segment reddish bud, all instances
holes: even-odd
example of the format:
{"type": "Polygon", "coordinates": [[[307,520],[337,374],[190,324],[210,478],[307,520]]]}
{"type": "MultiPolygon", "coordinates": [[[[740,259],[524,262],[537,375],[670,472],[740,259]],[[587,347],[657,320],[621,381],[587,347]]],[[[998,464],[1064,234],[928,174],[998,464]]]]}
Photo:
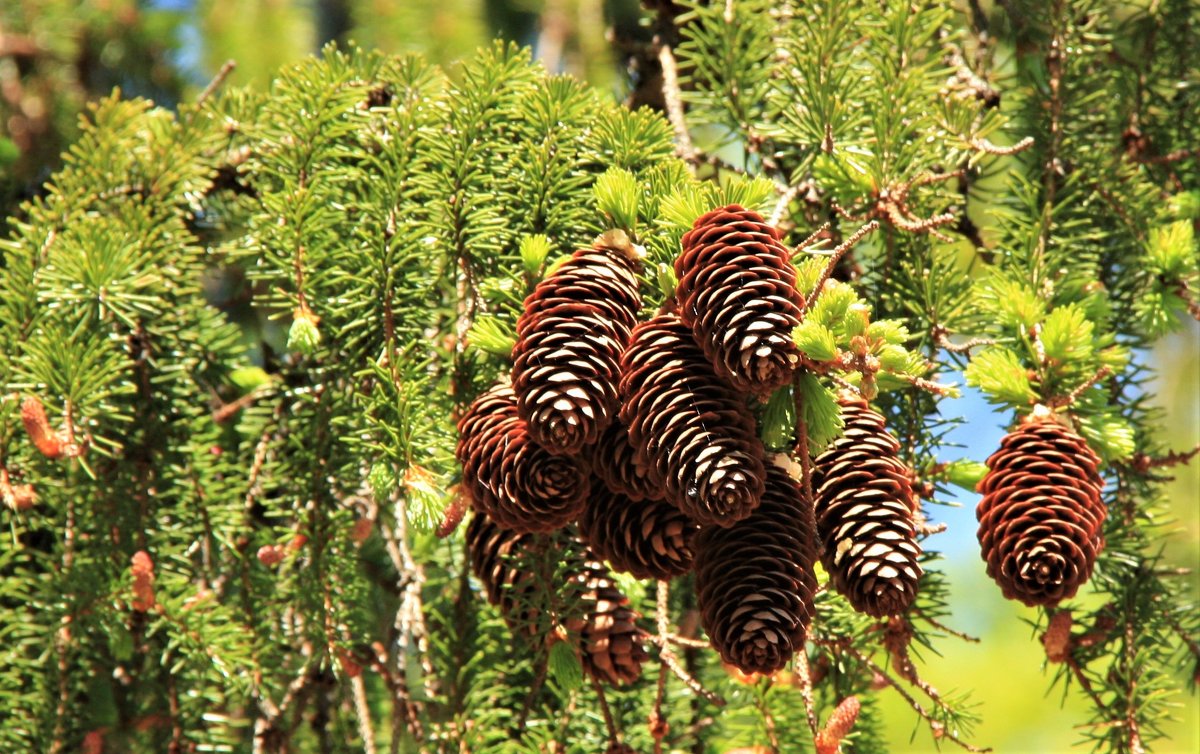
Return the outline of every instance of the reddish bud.
{"type": "Polygon", "coordinates": [[[1054,613],[1050,619],[1047,630],[1041,638],[1049,662],[1059,663],[1064,662],[1070,655],[1072,647],[1072,640],[1071,631],[1073,622],[1071,610],[1061,610],[1054,613]]]}
{"type": "Polygon", "coordinates": [[[23,400],[21,406],[21,418],[26,430],[37,449],[45,456],[52,459],[60,458],[64,452],[63,441],[51,427],[43,405],[40,399],[35,396],[30,396],[23,400]]]}
{"type": "MultiPolygon", "coordinates": [[[[32,485],[25,484],[12,487],[12,496],[11,507],[15,510],[21,511],[30,509],[39,499],[32,485]]],[[[6,497],[5,503],[9,502],[6,497]]]]}
{"type": "Polygon", "coordinates": [[[80,749],[80,754],[103,754],[104,748],[104,739],[105,729],[101,728],[90,731],[86,734],[81,742],[80,749]]]}
{"type": "Polygon", "coordinates": [[[257,558],[264,566],[271,567],[282,561],[285,557],[283,551],[275,545],[263,545],[257,552],[257,558]]]}
{"type": "Polygon", "coordinates": [[[308,537],[303,534],[296,534],[287,547],[294,552],[304,547],[308,541],[308,537]]]}
{"type": "Polygon", "coordinates": [[[132,589],[134,596],[132,606],[135,611],[146,612],[152,609],[156,603],[154,591],[155,574],[153,561],[145,551],[138,551],[131,557],[131,572],[133,579],[132,589]]]}
{"type": "Polygon", "coordinates": [[[843,700],[830,715],[824,727],[817,735],[815,739],[815,748],[816,754],[838,754],[843,740],[851,731],[858,717],[861,707],[860,703],[856,696],[850,696],[843,700]]]}
{"type": "Polygon", "coordinates": [[[339,649],[337,652],[338,661],[347,677],[352,678],[359,677],[362,673],[362,668],[353,658],[350,653],[343,649],[339,649]]]}
{"type": "Polygon", "coordinates": [[[444,512],[444,516],[442,521],[435,531],[435,534],[438,538],[443,539],[451,535],[463,519],[467,505],[462,495],[455,495],[451,500],[444,512]]]}
{"type": "Polygon", "coordinates": [[[357,518],[351,530],[350,536],[353,541],[357,543],[362,543],[369,537],[373,530],[374,522],[368,517],[363,517],[357,518]]]}

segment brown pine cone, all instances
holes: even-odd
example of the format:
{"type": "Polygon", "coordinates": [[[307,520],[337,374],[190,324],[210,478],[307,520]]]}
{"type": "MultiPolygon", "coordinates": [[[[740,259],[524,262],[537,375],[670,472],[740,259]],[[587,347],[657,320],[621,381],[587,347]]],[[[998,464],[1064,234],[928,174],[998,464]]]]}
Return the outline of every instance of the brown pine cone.
{"type": "Polygon", "coordinates": [[[484,514],[474,513],[466,535],[472,571],[482,583],[489,602],[498,606],[509,627],[532,639],[540,633],[548,635],[559,627],[579,636],[581,663],[585,672],[602,682],[620,685],[640,678],[641,666],[647,657],[644,631],[637,626],[638,613],[630,608],[628,599],[619,591],[604,564],[577,539],[561,535],[556,539],[512,532],[497,525],[484,514]],[[559,548],[568,574],[568,586],[572,591],[571,614],[546,617],[553,623],[545,625],[538,608],[550,603],[539,598],[538,590],[558,590],[558,585],[539,584],[535,573],[522,568],[521,556],[540,545],[559,548]]]}
{"type": "Polygon", "coordinates": [[[758,214],[734,204],[706,213],[682,239],[683,250],[673,265],[678,281],[675,295],[682,320],[689,326],[717,374],[738,389],[763,397],[789,381],[799,360],[791,331],[799,324],[804,300],[795,287],[796,279],[789,252],[780,242],[778,232],[758,214]]]}
{"type": "Polygon", "coordinates": [[[977,507],[978,535],[989,576],[1000,586],[1005,597],[1030,605],[1052,606],[1075,595],[1079,587],[1090,578],[1094,563],[1104,544],[1102,529],[1107,512],[1102,499],[1103,481],[1098,472],[1100,460],[1081,437],[1042,412],[1036,412],[1003,439],[1001,446],[986,462],[990,470],[977,487],[984,496],[977,507]]]}
{"type": "Polygon", "coordinates": [[[898,458],[899,443],[886,429],[884,418],[857,395],[845,394],[840,399],[845,426],[844,434],[814,461],[813,479],[818,530],[823,544],[822,561],[837,591],[846,597],[856,610],[878,618],[903,613],[915,597],[922,570],[918,562],[921,553],[914,518],[918,503],[909,469],[898,458]]]}
{"type": "Polygon", "coordinates": [[[608,570],[595,554],[581,547],[583,551],[580,565],[569,584],[576,588],[582,610],[580,616],[565,622],[566,629],[579,634],[583,671],[598,681],[618,686],[636,681],[642,676],[642,663],[646,661],[646,632],[637,627],[638,612],[629,607],[629,599],[621,593],[608,570]]]}
{"type": "Polygon", "coordinates": [[[621,362],[621,421],[627,425],[636,461],[646,467],[655,483],[661,483],[664,497],[700,525],[730,526],[749,515],[757,507],[764,486],[763,449],[754,421],[742,398],[717,378],[686,327],[675,314],[665,313],[637,326],[621,362]]]}
{"type": "Polygon", "coordinates": [[[573,521],[582,511],[588,492],[588,477],[576,461],[566,457],[552,456],[531,440],[526,423],[517,415],[516,399],[510,387],[501,383],[478,397],[458,424],[460,436],[455,452],[463,472],[463,488],[475,509],[485,513],[500,526],[521,533],[553,531],[573,521]]]}
{"type": "Polygon", "coordinates": [[[692,566],[692,539],[698,527],[677,508],[661,501],[653,500],[634,501],[621,494],[612,492],[600,479],[593,478],[588,502],[579,521],[579,529],[584,540],[595,553],[608,561],[616,570],[628,572],[638,578],[669,579],[687,572],[692,566]]]}
{"type": "Polygon", "coordinates": [[[609,241],[598,242],[594,248],[575,252],[571,259],[537,285],[524,302],[524,312],[517,322],[517,343],[513,351],[513,386],[518,399],[518,414],[527,422],[534,441],[553,454],[576,455],[585,444],[595,443],[618,409],[617,386],[619,360],[641,306],[632,247],[626,238],[623,245],[609,241]]]}
{"type": "Polygon", "coordinates": [[[511,628],[532,636],[538,633],[538,615],[536,595],[538,587],[534,573],[520,568],[519,557],[534,539],[533,535],[516,533],[498,526],[484,514],[475,512],[466,531],[466,539],[472,571],[481,582],[489,602],[500,607],[500,612],[511,628]]]}
{"type": "Polygon", "coordinates": [[[634,501],[649,499],[662,499],[662,486],[655,483],[647,467],[637,462],[635,451],[631,445],[627,428],[621,421],[614,421],[605,432],[597,443],[588,449],[593,474],[603,480],[611,491],[624,495],[634,501]]]}
{"type": "Polygon", "coordinates": [[[813,600],[817,587],[813,569],[817,556],[816,527],[812,510],[805,504],[799,485],[782,468],[769,463],[763,501],[750,517],[731,528],[705,527],[696,539],[695,579],[702,623],[721,659],[746,673],[772,673],[784,668],[795,652],[802,651],[806,633],[815,611],[813,600]]]}

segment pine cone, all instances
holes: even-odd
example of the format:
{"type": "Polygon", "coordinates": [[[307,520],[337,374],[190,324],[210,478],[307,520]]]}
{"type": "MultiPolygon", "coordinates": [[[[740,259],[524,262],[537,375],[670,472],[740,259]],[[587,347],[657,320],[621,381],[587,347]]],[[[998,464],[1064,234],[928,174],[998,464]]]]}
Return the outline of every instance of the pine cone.
{"type": "Polygon", "coordinates": [[[571,582],[581,589],[581,604],[585,618],[581,621],[567,621],[567,629],[579,632],[581,640],[581,659],[584,671],[599,681],[615,685],[634,682],[640,677],[642,664],[647,658],[644,642],[646,634],[635,624],[639,614],[629,607],[629,599],[620,592],[607,569],[591,551],[585,551],[583,565],[571,582]]]}
{"type": "Polygon", "coordinates": [[[518,416],[515,396],[508,385],[498,385],[478,397],[458,424],[460,438],[455,452],[463,471],[463,488],[476,509],[487,514],[500,526],[521,533],[552,531],[569,523],[581,514],[588,491],[588,478],[577,462],[569,458],[552,456],[531,440],[526,423],[518,416]]]}
{"type": "Polygon", "coordinates": [[[639,614],[628,606],[629,601],[616,586],[605,566],[577,539],[564,536],[556,540],[548,540],[535,535],[521,534],[502,528],[483,514],[475,513],[467,529],[466,536],[472,571],[482,583],[489,602],[498,606],[509,627],[531,638],[550,627],[539,625],[539,589],[558,589],[553,585],[539,585],[535,573],[521,569],[520,555],[538,544],[560,548],[569,576],[569,585],[574,591],[573,614],[556,618],[563,628],[580,636],[581,662],[585,671],[598,680],[615,685],[633,681],[640,677],[641,667],[647,656],[644,645],[645,633],[635,624],[639,614]]]}
{"type": "Polygon", "coordinates": [[[817,556],[816,527],[812,510],[805,503],[797,483],[777,465],[766,466],[766,487],[761,504],[751,516],[729,530],[711,526],[702,530],[696,540],[695,578],[702,623],[721,659],[746,673],[772,673],[783,668],[796,651],[800,651],[815,610],[813,600],[817,587],[813,569],[817,556]]]}
{"type": "Polygon", "coordinates": [[[512,376],[520,416],[527,422],[534,441],[553,454],[574,455],[586,444],[595,443],[618,409],[617,386],[619,359],[641,307],[632,248],[626,237],[624,245],[605,246],[601,241],[592,249],[578,251],[552,275],[541,281],[526,299],[524,312],[518,321],[512,376]]]}
{"type": "Polygon", "coordinates": [[[823,545],[822,561],[837,591],[845,596],[856,610],[877,617],[901,614],[912,604],[922,570],[918,562],[921,551],[917,541],[914,517],[918,504],[909,470],[898,458],[899,442],[887,431],[883,417],[858,396],[844,395],[841,400],[846,432],[815,460],[813,478],[818,529],[823,545]]]}
{"type": "Polygon", "coordinates": [[[466,539],[472,571],[482,583],[489,602],[500,607],[500,612],[510,627],[531,636],[537,633],[536,591],[538,587],[533,573],[520,568],[517,558],[533,540],[533,535],[515,533],[498,526],[484,514],[476,512],[466,530],[466,539]]]}
{"type": "Polygon", "coordinates": [[[633,501],[624,495],[612,492],[600,479],[593,478],[589,500],[579,521],[580,533],[593,551],[606,560],[617,570],[628,572],[638,578],[669,579],[687,572],[692,566],[692,539],[698,527],[676,507],[657,500],[633,501]]]}
{"type": "Polygon", "coordinates": [[[636,461],[646,466],[653,480],[662,485],[664,498],[701,525],[730,526],[749,515],[757,506],[764,486],[763,449],[753,417],[740,397],[717,378],[686,327],[675,314],[665,313],[637,326],[621,362],[622,421],[627,425],[636,461]]]}
{"type": "Polygon", "coordinates": [[[988,473],[977,487],[984,496],[977,507],[978,537],[989,576],[999,584],[1005,597],[1030,605],[1052,606],[1073,596],[1090,577],[1096,558],[1104,545],[1102,529],[1107,512],[1101,497],[1103,482],[1098,472],[1099,459],[1083,438],[1044,415],[1036,413],[1004,438],[999,449],[987,459],[988,473]]]}
{"type": "Polygon", "coordinates": [[[780,243],[778,232],[758,214],[735,204],[709,212],[697,220],[682,240],[683,250],[673,265],[678,281],[675,294],[684,323],[689,326],[717,374],[739,390],[764,396],[788,382],[799,360],[791,331],[799,324],[804,300],[795,287],[795,273],[788,250],[780,243]]]}
{"type": "Polygon", "coordinates": [[[596,444],[588,450],[593,474],[603,480],[610,490],[623,495],[634,501],[649,499],[662,499],[661,485],[656,485],[646,466],[637,462],[634,450],[630,443],[628,430],[622,422],[614,421],[596,444]]]}

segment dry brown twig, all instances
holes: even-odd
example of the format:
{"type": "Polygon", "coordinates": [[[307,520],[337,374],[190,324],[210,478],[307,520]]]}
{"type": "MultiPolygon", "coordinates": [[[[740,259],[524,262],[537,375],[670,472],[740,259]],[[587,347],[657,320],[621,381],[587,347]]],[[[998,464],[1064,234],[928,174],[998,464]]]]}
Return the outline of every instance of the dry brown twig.
{"type": "Polygon", "coordinates": [[[695,693],[718,707],[724,707],[726,703],[722,697],[706,688],[681,665],[670,644],[679,643],[679,637],[672,638],[668,631],[668,619],[667,615],[669,591],[668,582],[659,581],[658,586],[656,610],[656,620],[659,634],[651,639],[659,648],[660,661],[695,693]]]}
{"type": "Polygon", "coordinates": [[[981,346],[992,345],[996,343],[995,339],[979,337],[972,338],[962,343],[956,344],[949,340],[949,332],[942,324],[935,324],[931,330],[931,333],[937,346],[944,350],[955,353],[963,353],[968,352],[973,348],[981,346]]]}
{"type": "Polygon", "coordinates": [[[833,250],[826,265],[812,290],[805,301],[804,311],[806,312],[811,309],[837,265],[847,252],[864,237],[878,228],[879,224],[877,220],[871,220],[862,226],[833,250]]]}

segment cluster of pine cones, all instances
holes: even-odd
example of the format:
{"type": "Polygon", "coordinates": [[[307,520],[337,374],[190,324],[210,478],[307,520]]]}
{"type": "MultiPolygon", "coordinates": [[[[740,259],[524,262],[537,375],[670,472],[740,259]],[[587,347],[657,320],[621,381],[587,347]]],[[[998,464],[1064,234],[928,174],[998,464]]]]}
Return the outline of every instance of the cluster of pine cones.
{"type": "MultiPolygon", "coordinates": [[[[811,505],[791,461],[765,453],[751,404],[791,381],[801,359],[791,336],[805,309],[791,261],[777,231],[755,212],[733,205],[707,213],[684,236],[674,270],[678,283],[673,297],[655,316],[640,322],[639,251],[620,233],[605,234],[591,249],[580,250],[535,287],[518,322],[511,377],[478,396],[459,423],[463,492],[476,513],[467,534],[474,572],[514,627],[534,624],[522,595],[540,587],[519,565],[519,555],[541,534],[569,527],[577,553],[572,578],[583,590],[582,616],[561,623],[578,637],[583,668],[599,680],[618,684],[638,678],[646,654],[636,615],[603,563],[641,578],[668,579],[693,571],[703,628],[724,661],[749,674],[781,670],[802,645],[814,613],[815,563],[820,558],[834,588],[858,610],[879,618],[903,613],[913,602],[921,573],[913,474],[898,458],[899,444],[863,398],[846,392],[840,397],[846,432],[813,461],[811,505]]],[[[1094,558],[1096,513],[1072,486],[1065,494],[1085,512],[1037,541],[1033,555],[1026,540],[995,522],[984,523],[995,536],[984,544],[993,577],[1046,597],[1066,595],[1091,566],[1067,551],[1073,542],[1094,558]]],[[[1046,488],[1076,483],[1026,460],[1031,456],[1059,465],[1069,438],[1047,432],[1006,446],[985,483],[990,516],[1008,523],[1037,517],[1046,488]]],[[[1056,522],[1063,518],[1062,506],[1051,506],[1056,522]]]]}

